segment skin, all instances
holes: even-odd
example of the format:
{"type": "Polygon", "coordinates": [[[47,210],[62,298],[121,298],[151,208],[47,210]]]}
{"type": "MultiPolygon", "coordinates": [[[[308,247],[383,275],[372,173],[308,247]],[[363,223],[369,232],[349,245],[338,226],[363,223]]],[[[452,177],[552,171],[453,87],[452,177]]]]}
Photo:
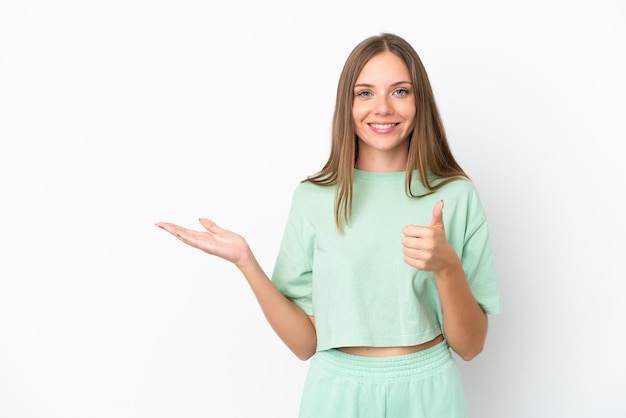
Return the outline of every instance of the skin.
{"type": "Polygon", "coordinates": [[[310,358],[315,352],[317,341],[315,327],[312,320],[296,305],[280,293],[259,265],[248,244],[243,237],[231,231],[222,228],[209,219],[200,217],[199,221],[206,231],[198,231],[185,228],[171,223],[159,222],[156,225],[175,236],[184,243],[210,254],[224,259],[234,264],[241,272],[250,286],[266,318],[276,333],[297,357],[303,360],[310,358]]]}
{"type": "MultiPolygon", "coordinates": [[[[355,84],[355,97],[352,113],[359,145],[359,156],[355,166],[361,170],[381,172],[405,171],[410,137],[415,125],[416,106],[408,69],[401,58],[390,52],[385,52],[373,57],[363,68],[355,84]],[[389,124],[395,125],[387,129],[378,129],[389,124]]],[[[433,217],[430,226],[407,225],[403,230],[403,247],[404,261],[418,269],[433,272],[442,304],[444,333],[449,345],[463,359],[470,360],[482,351],[487,333],[487,317],[473,297],[468,286],[464,271],[456,253],[447,241],[443,219],[443,200],[433,208],[433,217]]],[[[395,355],[418,351],[433,345],[443,339],[439,337],[433,341],[414,347],[353,347],[341,349],[354,354],[371,355],[395,355]]]]}
{"type": "Polygon", "coordinates": [[[356,168],[367,171],[382,172],[405,171],[408,152],[408,137],[413,130],[416,111],[415,101],[409,74],[406,66],[400,58],[391,52],[386,52],[373,57],[364,66],[355,83],[352,115],[358,140],[359,152],[356,168]]]}
{"type": "Polygon", "coordinates": [[[402,240],[404,257],[405,262],[418,269],[433,272],[441,301],[443,314],[443,330],[449,345],[462,359],[469,361],[479,354],[483,349],[487,333],[488,324],[487,316],[471,294],[462,265],[456,253],[447,240],[443,218],[444,201],[440,201],[434,206],[432,222],[429,226],[409,225],[402,229],[404,236],[402,240]]]}
{"type": "MultiPolygon", "coordinates": [[[[414,127],[416,108],[408,71],[403,61],[392,53],[386,52],[375,56],[364,66],[355,85],[355,98],[352,111],[359,147],[359,156],[355,166],[362,170],[378,172],[405,171],[409,137],[414,127]]],[[[433,272],[442,304],[444,333],[450,347],[465,360],[470,360],[482,351],[487,333],[487,317],[471,294],[460,260],[446,238],[443,217],[444,202],[440,201],[434,206],[431,224],[427,226],[408,225],[403,228],[403,260],[414,268],[433,272]]],[[[259,265],[245,239],[236,233],[221,228],[209,219],[200,218],[204,231],[191,230],[172,223],[160,222],[155,225],[170,233],[186,244],[233,263],[241,272],[250,286],[266,318],[276,333],[298,358],[305,360],[314,355],[317,341],[314,318],[308,316],[296,305],[279,292],[259,265]]],[[[411,347],[339,347],[340,350],[358,355],[377,356],[401,355],[425,349],[443,340],[441,335],[431,341],[411,347]]]]}

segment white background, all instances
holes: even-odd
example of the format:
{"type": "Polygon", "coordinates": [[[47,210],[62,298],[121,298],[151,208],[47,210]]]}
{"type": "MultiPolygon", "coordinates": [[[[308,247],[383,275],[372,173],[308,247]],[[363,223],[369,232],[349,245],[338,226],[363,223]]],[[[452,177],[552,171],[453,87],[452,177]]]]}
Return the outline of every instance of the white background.
{"type": "Polygon", "coordinates": [[[626,372],[626,291],[624,266],[626,228],[621,204],[626,189],[622,155],[626,138],[626,4],[622,1],[329,1],[301,3],[283,0],[214,2],[196,0],[0,1],[0,418],[295,417],[307,365],[287,351],[265,321],[245,281],[231,265],[188,247],[154,226],[154,221],[171,221],[195,228],[200,215],[245,235],[267,273],[271,272],[294,186],[325,163],[337,80],[345,58],[360,39],[384,31],[394,32],[411,41],[426,65],[455,154],[480,191],[489,218],[504,313],[492,318],[486,350],[470,363],[459,361],[466,388],[470,418],[585,417],[626,417],[624,376],[626,372]]]}

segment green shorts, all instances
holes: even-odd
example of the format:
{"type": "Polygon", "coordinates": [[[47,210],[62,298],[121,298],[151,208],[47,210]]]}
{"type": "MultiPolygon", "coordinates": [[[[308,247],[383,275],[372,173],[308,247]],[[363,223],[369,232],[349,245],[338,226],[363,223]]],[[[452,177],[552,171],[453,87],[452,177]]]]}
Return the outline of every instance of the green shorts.
{"type": "Polygon", "coordinates": [[[465,400],[459,372],[446,341],[416,353],[406,355],[387,357],[371,357],[352,355],[334,349],[317,352],[311,360],[304,388],[299,417],[306,418],[466,418],[465,400]]]}

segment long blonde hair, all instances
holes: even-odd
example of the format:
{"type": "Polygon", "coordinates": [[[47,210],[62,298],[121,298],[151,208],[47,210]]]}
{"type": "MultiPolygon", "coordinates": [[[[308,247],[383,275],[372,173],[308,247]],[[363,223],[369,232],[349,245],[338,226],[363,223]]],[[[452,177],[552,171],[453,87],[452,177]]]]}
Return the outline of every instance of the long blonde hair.
{"type": "Polygon", "coordinates": [[[366,39],[355,47],[346,60],[338,83],[332,127],[332,140],[329,158],[320,171],[304,180],[323,186],[336,186],[335,203],[335,221],[339,231],[343,231],[343,225],[349,225],[352,213],[353,179],[353,171],[358,154],[358,144],[355,132],[352,110],[354,98],[354,85],[364,65],[373,57],[384,52],[389,51],[400,57],[407,66],[413,86],[416,106],[415,127],[409,138],[409,144],[405,183],[405,191],[409,197],[421,197],[432,193],[446,184],[460,178],[469,178],[456,161],[449,146],[427,73],[416,51],[406,40],[394,34],[383,33],[366,39]],[[419,173],[421,181],[429,192],[421,195],[414,195],[411,189],[412,174],[416,169],[419,173]],[[439,180],[435,183],[430,182],[428,175],[429,171],[439,180]]]}

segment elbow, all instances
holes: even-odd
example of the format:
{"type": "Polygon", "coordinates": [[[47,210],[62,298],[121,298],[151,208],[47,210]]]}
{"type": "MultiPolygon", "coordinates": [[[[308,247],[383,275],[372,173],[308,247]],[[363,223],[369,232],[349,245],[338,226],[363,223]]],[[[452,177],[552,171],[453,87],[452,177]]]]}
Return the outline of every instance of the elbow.
{"type": "Polygon", "coordinates": [[[315,353],[317,349],[317,339],[314,339],[304,344],[300,344],[297,346],[292,346],[292,351],[300,361],[306,361],[310,359],[315,353]]]}
{"type": "Polygon", "coordinates": [[[468,362],[472,360],[478,356],[483,350],[484,346],[484,343],[480,343],[472,347],[467,347],[463,350],[456,351],[460,358],[465,361],[468,362]]]}
{"type": "Polygon", "coordinates": [[[468,362],[472,360],[480,354],[480,351],[475,351],[477,352],[473,352],[465,353],[459,356],[466,362],[468,362]]]}
{"type": "Polygon", "coordinates": [[[455,336],[456,338],[449,340],[450,345],[460,358],[467,362],[471,361],[479,355],[483,350],[485,346],[487,335],[487,326],[486,315],[484,315],[485,320],[482,324],[481,327],[471,333],[460,336],[455,336]]]}
{"type": "Polygon", "coordinates": [[[315,348],[311,349],[310,348],[304,350],[294,351],[294,353],[298,359],[302,361],[306,361],[310,359],[315,353],[315,348]]]}
{"type": "Polygon", "coordinates": [[[307,327],[303,327],[304,332],[298,335],[294,336],[295,338],[291,340],[291,344],[287,344],[296,357],[302,361],[307,361],[314,355],[317,350],[317,338],[314,317],[309,316],[309,321],[305,322],[311,326],[307,327]]]}
{"type": "Polygon", "coordinates": [[[297,358],[302,361],[306,361],[310,359],[313,355],[315,353],[306,353],[300,354],[296,353],[297,358]]]}

